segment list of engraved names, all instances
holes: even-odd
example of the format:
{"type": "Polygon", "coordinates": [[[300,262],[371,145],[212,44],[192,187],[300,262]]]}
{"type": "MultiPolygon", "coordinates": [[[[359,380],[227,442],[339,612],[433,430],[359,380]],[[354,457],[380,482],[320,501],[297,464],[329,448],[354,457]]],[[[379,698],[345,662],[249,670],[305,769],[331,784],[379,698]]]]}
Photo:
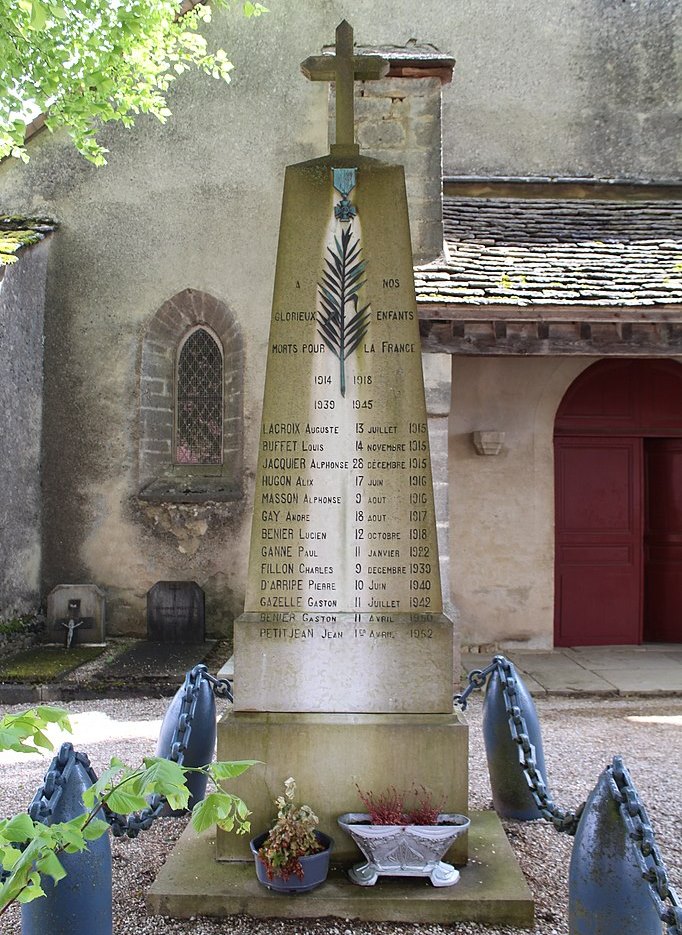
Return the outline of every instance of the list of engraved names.
{"type": "Polygon", "coordinates": [[[322,341],[315,339],[315,314],[307,312],[274,312],[269,349],[269,399],[265,400],[261,429],[247,610],[254,611],[317,611],[369,613],[440,613],[441,605],[427,427],[422,400],[414,401],[414,386],[421,390],[419,345],[414,310],[374,310],[368,332],[347,367],[345,397],[339,393],[338,362],[322,341]],[[280,329],[288,340],[276,339],[280,329]]]}

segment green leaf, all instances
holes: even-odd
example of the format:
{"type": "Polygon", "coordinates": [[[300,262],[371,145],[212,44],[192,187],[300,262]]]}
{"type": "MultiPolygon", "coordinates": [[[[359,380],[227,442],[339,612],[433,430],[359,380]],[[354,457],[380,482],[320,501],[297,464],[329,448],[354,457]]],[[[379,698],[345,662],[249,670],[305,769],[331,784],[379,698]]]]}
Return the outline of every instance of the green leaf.
{"type": "Polygon", "coordinates": [[[195,805],[192,814],[192,823],[196,831],[200,833],[208,828],[217,824],[223,827],[223,822],[231,822],[231,816],[234,811],[234,797],[226,793],[220,792],[212,792],[202,801],[195,805]]]}
{"type": "MultiPolygon", "coordinates": [[[[159,0],[107,3],[103,0],[0,0],[2,27],[0,35],[0,158],[9,155],[23,160],[28,158],[23,133],[15,128],[16,115],[37,107],[44,113],[49,130],[65,127],[78,151],[93,164],[104,164],[105,149],[96,140],[100,122],[119,121],[130,126],[137,114],[150,113],[163,120],[168,117],[165,95],[176,72],[168,73],[174,67],[214,73],[219,80],[227,79],[228,63],[224,50],[208,53],[202,25],[211,19],[211,9],[203,3],[180,17],[176,17],[177,4],[159,0]]],[[[244,15],[257,16],[264,12],[263,4],[248,0],[236,4],[244,15]]],[[[227,0],[213,0],[216,6],[229,8],[227,0]]]]}
{"type": "Polygon", "coordinates": [[[80,815],[68,822],[52,825],[51,827],[54,833],[57,834],[62,845],[69,853],[73,853],[83,851],[86,847],[85,838],[83,827],[85,820],[84,816],[80,815]]]}
{"type": "Polygon", "coordinates": [[[209,772],[213,779],[218,782],[234,778],[242,774],[248,769],[254,765],[258,765],[261,761],[255,760],[244,760],[242,761],[218,761],[208,765],[209,772]]]}
{"type": "Polygon", "coordinates": [[[109,824],[105,821],[98,819],[92,819],[83,829],[82,834],[86,841],[97,840],[109,831],[109,824]]]}
{"type": "MultiPolygon", "coordinates": [[[[34,744],[51,751],[54,746],[43,732],[49,723],[56,723],[65,729],[70,730],[70,725],[65,710],[42,706],[16,715],[8,715],[0,719],[0,750],[7,749],[23,752],[41,752],[34,744]]],[[[12,262],[5,255],[6,251],[15,251],[25,240],[25,232],[5,232],[0,237],[0,253],[4,262],[12,262]]]]}
{"type": "Polygon", "coordinates": [[[189,800],[189,791],[186,785],[185,770],[175,762],[161,757],[157,758],[146,758],[144,761],[146,768],[142,773],[140,779],[140,787],[145,795],[156,793],[166,796],[171,807],[175,810],[186,808],[189,800]]]}
{"type": "Polygon", "coordinates": [[[72,728],[70,722],[68,712],[64,709],[52,706],[41,705],[36,708],[37,713],[44,722],[49,723],[55,723],[67,731],[72,732],[72,728]]]}
{"type": "Polygon", "coordinates": [[[29,29],[38,31],[43,30],[47,21],[48,15],[48,9],[38,0],[33,0],[32,5],[29,29]]]}
{"type": "Polygon", "coordinates": [[[105,798],[107,806],[114,811],[123,814],[141,810],[147,807],[148,803],[146,799],[143,795],[138,794],[133,790],[129,790],[124,787],[118,787],[111,791],[105,798]]]}
{"type": "Polygon", "coordinates": [[[23,843],[34,837],[34,824],[30,817],[26,814],[22,814],[14,817],[5,824],[0,826],[0,839],[13,843],[23,843]]]}
{"type": "Polygon", "coordinates": [[[124,762],[114,756],[110,761],[109,765],[102,773],[96,783],[84,790],[82,796],[84,804],[89,809],[93,808],[96,801],[98,802],[102,800],[113,784],[112,780],[116,779],[121,782],[125,777],[126,773],[130,774],[131,772],[124,762]]]}
{"type": "Polygon", "coordinates": [[[25,904],[45,895],[45,893],[41,885],[40,877],[38,873],[35,873],[30,875],[30,880],[27,886],[19,892],[16,898],[18,902],[25,904]]]}
{"type": "Polygon", "coordinates": [[[62,879],[66,876],[66,872],[59,860],[54,852],[48,852],[36,862],[36,867],[42,874],[50,876],[55,883],[62,879]]]}

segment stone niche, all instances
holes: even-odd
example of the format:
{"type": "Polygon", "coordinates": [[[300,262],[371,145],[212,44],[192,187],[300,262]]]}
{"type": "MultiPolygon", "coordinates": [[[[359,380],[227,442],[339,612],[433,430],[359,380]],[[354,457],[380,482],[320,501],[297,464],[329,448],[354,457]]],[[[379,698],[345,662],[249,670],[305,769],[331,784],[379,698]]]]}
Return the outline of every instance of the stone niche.
{"type": "Polygon", "coordinates": [[[75,631],[77,643],[101,645],[105,642],[105,593],[95,584],[62,584],[55,587],[47,597],[47,639],[51,642],[63,642],[67,624],[72,618],[77,625],[75,631]]]}

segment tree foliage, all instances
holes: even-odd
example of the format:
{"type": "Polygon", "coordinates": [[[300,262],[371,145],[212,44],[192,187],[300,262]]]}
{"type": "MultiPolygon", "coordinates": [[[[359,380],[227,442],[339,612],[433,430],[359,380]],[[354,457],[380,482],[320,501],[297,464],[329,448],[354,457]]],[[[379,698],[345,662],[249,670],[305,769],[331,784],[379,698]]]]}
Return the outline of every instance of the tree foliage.
{"type": "MultiPolygon", "coordinates": [[[[91,162],[102,166],[106,150],[95,138],[100,124],[117,121],[130,128],[138,114],[150,113],[163,122],[171,115],[165,96],[172,82],[186,70],[196,68],[220,80],[229,81],[232,67],[223,48],[210,52],[200,28],[211,19],[211,9],[200,1],[186,0],[182,9],[177,0],[0,0],[0,158],[10,155],[27,161],[25,143],[26,113],[44,113],[48,129],[67,128],[77,149],[91,162]]],[[[248,0],[233,0],[247,18],[266,12],[262,4],[248,0]]],[[[232,0],[211,0],[213,7],[229,7],[232,0]]]]}

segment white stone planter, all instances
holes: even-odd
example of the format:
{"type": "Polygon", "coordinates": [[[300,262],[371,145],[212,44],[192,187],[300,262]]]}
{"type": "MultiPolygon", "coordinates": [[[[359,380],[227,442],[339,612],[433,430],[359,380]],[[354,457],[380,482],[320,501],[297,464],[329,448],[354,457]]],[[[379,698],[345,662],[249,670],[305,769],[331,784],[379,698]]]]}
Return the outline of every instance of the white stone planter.
{"type": "Polygon", "coordinates": [[[466,831],[471,823],[464,815],[447,813],[439,814],[437,825],[411,825],[403,826],[371,825],[369,814],[357,813],[346,813],[338,819],[339,826],[352,838],[366,858],[366,862],[358,864],[349,871],[349,878],[358,885],[373,886],[380,875],[429,877],[434,886],[453,886],[459,879],[459,872],[451,865],[442,861],[442,857],[457,837],[466,831]]]}

